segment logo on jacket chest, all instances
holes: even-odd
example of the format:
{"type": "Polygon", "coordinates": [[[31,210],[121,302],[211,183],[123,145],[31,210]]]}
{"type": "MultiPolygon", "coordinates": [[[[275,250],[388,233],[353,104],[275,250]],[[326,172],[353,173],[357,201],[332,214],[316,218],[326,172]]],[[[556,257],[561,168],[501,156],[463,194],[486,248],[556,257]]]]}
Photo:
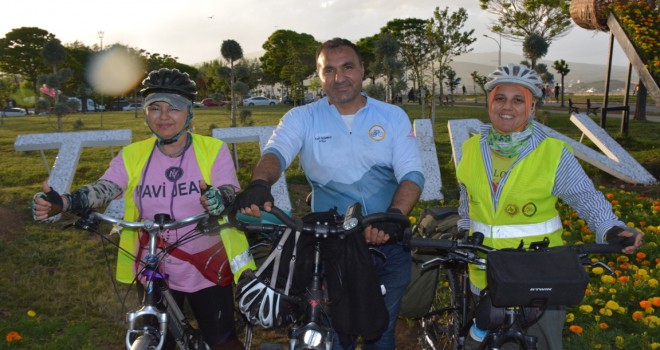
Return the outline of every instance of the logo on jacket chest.
{"type": "Polygon", "coordinates": [[[383,127],[379,125],[373,125],[369,130],[369,136],[372,140],[377,141],[381,141],[385,138],[386,134],[386,133],[383,127]]]}

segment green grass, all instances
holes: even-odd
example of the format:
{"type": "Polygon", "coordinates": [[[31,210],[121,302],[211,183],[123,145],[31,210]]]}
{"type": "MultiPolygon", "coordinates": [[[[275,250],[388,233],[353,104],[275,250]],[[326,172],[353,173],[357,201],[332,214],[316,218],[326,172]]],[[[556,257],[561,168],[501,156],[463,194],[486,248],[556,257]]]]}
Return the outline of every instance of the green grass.
{"type": "MultiPolygon", "coordinates": [[[[55,117],[30,116],[5,118],[0,126],[0,255],[0,333],[4,337],[10,330],[18,331],[24,339],[11,347],[22,349],[116,349],[122,347],[125,307],[130,308],[137,303],[133,293],[121,286],[115,291],[111,282],[116,251],[110,246],[101,244],[97,236],[62,226],[73,221],[73,217],[65,215],[62,221],[51,225],[32,223],[29,206],[32,195],[40,189],[40,183],[49,177],[38,152],[15,152],[13,144],[19,134],[55,132],[55,117]],[[27,315],[28,310],[36,311],[37,317],[27,315]]],[[[447,126],[448,119],[477,118],[486,121],[486,110],[482,107],[469,108],[457,106],[438,109],[434,127],[437,153],[447,203],[455,201],[458,196],[447,126]]],[[[657,137],[660,133],[660,123],[631,121],[630,136],[623,138],[618,137],[618,119],[612,119],[607,129],[610,134],[618,138],[631,155],[656,177],[660,179],[660,149],[657,137]]],[[[76,188],[96,179],[102,175],[112,157],[109,147],[84,148],[72,187],[76,188]]],[[[103,116],[103,129],[132,129],[134,141],[150,136],[140,113],[136,119],[133,112],[105,112],[103,116]]],[[[210,127],[229,127],[230,113],[224,108],[195,109],[194,125],[198,133],[210,135],[210,127]]],[[[304,175],[295,164],[287,172],[294,211],[304,212],[303,204],[307,189],[304,175]]],[[[591,166],[586,166],[588,172],[597,184],[612,187],[622,186],[657,198],[660,193],[660,186],[639,186],[627,185],[591,166]]],[[[238,151],[240,167],[238,171],[241,184],[246,185],[259,154],[258,144],[239,144],[238,151]]],[[[253,125],[276,125],[280,117],[288,110],[287,106],[251,107],[253,125]]],[[[565,109],[550,112],[546,120],[547,125],[575,139],[579,139],[581,133],[570,122],[565,109]]],[[[74,124],[79,118],[85,124],[81,130],[101,130],[101,113],[68,115],[63,121],[64,131],[74,131],[74,124]]],[[[404,105],[411,118],[421,117],[420,107],[416,105],[404,105]]],[[[54,163],[57,154],[55,150],[43,152],[49,165],[54,163]]],[[[419,204],[418,208],[438,205],[437,201],[419,204]]],[[[0,339],[0,349],[8,349],[8,344],[0,339]]]]}

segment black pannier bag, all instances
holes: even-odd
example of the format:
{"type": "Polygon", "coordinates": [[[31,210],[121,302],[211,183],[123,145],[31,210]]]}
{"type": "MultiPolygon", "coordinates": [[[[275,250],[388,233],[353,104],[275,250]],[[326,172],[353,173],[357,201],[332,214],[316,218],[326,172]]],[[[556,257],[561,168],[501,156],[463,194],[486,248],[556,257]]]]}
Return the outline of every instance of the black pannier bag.
{"type": "Polygon", "coordinates": [[[570,247],[562,246],[539,251],[501,250],[489,253],[487,259],[487,282],[493,305],[500,307],[513,306],[526,306],[577,305],[582,301],[589,279],[588,275],[580,262],[577,253],[570,247]]]}

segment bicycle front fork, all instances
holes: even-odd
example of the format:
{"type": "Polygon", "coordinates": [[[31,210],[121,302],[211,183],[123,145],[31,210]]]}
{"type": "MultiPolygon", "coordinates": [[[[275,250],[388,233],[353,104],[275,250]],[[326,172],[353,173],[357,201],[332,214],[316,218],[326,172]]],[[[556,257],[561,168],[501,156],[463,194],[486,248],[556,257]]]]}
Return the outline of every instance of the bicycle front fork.
{"type": "Polygon", "coordinates": [[[323,302],[324,294],[322,287],[323,275],[320,253],[320,244],[318,241],[315,248],[314,263],[314,272],[312,276],[312,280],[308,288],[307,292],[309,296],[306,301],[308,302],[306,322],[309,322],[301,327],[292,327],[289,331],[290,350],[295,350],[297,343],[301,341],[305,349],[331,350],[333,342],[333,331],[331,327],[325,327],[320,324],[321,313],[323,310],[324,300],[323,302]]]}
{"type": "Polygon", "coordinates": [[[161,349],[165,340],[167,331],[168,317],[167,313],[162,312],[153,306],[147,305],[139,310],[127,313],[127,321],[128,323],[126,337],[126,348],[130,349],[134,340],[138,338],[140,334],[158,332],[157,336],[158,336],[159,341],[156,349],[161,349]],[[150,323],[148,319],[154,319],[158,320],[159,328],[158,330],[149,327],[150,323]],[[145,322],[142,320],[148,320],[145,322]]]}

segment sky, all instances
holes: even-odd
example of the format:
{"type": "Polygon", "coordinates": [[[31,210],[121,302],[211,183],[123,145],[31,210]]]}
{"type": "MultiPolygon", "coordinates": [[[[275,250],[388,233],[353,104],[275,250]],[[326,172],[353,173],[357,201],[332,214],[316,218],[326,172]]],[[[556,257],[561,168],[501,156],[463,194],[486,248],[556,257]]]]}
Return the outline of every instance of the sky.
{"type": "MultiPolygon", "coordinates": [[[[493,52],[495,65],[498,48],[497,37],[487,27],[495,21],[495,16],[479,8],[479,0],[415,0],[411,1],[391,0],[235,0],[115,0],[111,1],[85,0],[30,0],[14,1],[8,0],[0,16],[0,35],[4,35],[13,29],[23,27],[36,27],[49,31],[65,44],[79,41],[89,46],[102,44],[98,32],[103,32],[102,46],[119,43],[151,52],[172,55],[180,62],[191,65],[220,58],[220,46],[224,40],[232,39],[240,44],[246,56],[259,57],[264,42],[276,30],[283,29],[310,34],[319,42],[335,37],[342,37],[353,41],[376,34],[389,21],[396,18],[431,18],[436,7],[448,7],[452,13],[460,7],[467,9],[469,18],[463,30],[474,29],[477,40],[472,46],[474,52],[493,52]],[[484,33],[496,39],[485,38],[484,33]]],[[[563,59],[569,62],[607,64],[609,34],[587,30],[574,25],[568,35],[553,42],[544,59],[551,60],[563,59]]],[[[502,39],[502,52],[522,53],[521,44],[502,39]]],[[[613,64],[627,65],[628,61],[616,43],[613,64]]]]}

